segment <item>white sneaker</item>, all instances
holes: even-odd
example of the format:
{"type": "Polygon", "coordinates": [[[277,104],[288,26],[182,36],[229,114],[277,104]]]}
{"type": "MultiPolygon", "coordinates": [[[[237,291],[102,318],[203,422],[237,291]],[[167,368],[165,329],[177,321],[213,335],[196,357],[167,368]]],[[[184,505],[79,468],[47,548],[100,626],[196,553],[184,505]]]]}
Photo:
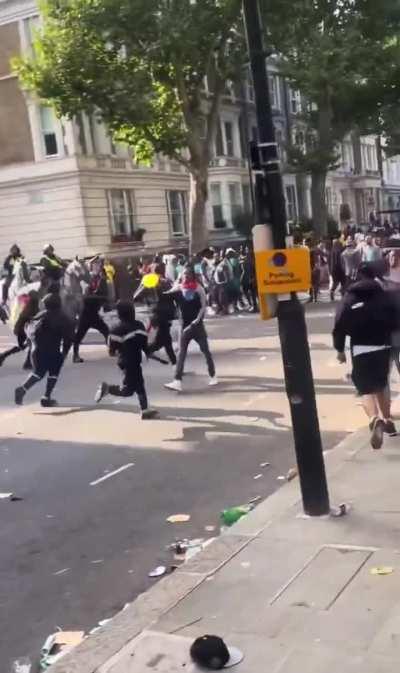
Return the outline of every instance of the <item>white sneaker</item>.
{"type": "Polygon", "coordinates": [[[212,387],[218,385],[219,383],[219,382],[215,375],[214,377],[209,378],[209,386],[212,387]]]}
{"type": "Polygon", "coordinates": [[[170,383],[164,384],[164,387],[170,390],[172,390],[178,392],[182,392],[182,383],[180,380],[176,380],[176,379],[170,383]]]}

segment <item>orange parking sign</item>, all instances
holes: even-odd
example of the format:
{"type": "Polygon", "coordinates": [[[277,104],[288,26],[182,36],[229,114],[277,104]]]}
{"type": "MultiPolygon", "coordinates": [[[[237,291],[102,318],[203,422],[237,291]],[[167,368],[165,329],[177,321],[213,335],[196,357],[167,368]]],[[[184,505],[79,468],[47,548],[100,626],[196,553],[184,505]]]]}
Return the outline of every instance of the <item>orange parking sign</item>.
{"type": "Polygon", "coordinates": [[[274,249],[255,252],[258,291],[261,296],[265,294],[284,294],[301,291],[308,291],[311,285],[311,276],[310,253],[308,248],[292,248],[279,250],[274,249]]]}

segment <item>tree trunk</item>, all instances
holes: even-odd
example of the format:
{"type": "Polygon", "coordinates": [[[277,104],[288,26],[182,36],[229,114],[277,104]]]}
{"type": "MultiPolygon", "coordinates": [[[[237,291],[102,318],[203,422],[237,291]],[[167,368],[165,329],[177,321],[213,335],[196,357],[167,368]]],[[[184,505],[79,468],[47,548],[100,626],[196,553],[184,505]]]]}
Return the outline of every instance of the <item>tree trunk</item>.
{"type": "Polygon", "coordinates": [[[208,162],[202,168],[191,173],[190,211],[190,255],[196,254],[208,246],[208,230],[206,218],[206,206],[208,198],[208,162]]]}
{"type": "Polygon", "coordinates": [[[327,173],[323,171],[316,171],[311,174],[312,181],[311,184],[311,197],[313,221],[315,234],[319,237],[323,237],[327,235],[328,229],[328,214],[326,200],[326,181],[327,173]]]}

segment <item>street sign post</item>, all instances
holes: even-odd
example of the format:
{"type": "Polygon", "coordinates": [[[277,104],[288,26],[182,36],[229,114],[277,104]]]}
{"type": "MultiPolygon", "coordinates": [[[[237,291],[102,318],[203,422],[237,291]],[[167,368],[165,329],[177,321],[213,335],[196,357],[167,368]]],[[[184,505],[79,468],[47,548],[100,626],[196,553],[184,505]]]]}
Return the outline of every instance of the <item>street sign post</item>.
{"type": "Polygon", "coordinates": [[[261,295],[266,294],[286,294],[294,292],[307,291],[310,289],[311,281],[310,251],[306,248],[293,248],[291,249],[276,249],[260,251],[255,253],[256,267],[258,290],[261,295]]]}

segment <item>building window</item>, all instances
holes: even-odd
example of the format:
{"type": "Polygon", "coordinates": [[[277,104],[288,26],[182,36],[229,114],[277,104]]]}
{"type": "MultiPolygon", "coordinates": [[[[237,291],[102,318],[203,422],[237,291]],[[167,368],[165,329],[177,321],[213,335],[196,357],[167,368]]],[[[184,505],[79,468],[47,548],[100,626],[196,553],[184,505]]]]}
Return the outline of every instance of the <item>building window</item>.
{"type": "Polygon", "coordinates": [[[269,89],[271,104],[272,108],[279,110],[280,108],[280,100],[279,81],[279,77],[276,75],[269,75],[268,79],[269,81],[269,89]]]}
{"type": "Polygon", "coordinates": [[[286,201],[287,216],[289,220],[295,220],[297,217],[297,212],[296,191],[294,185],[289,185],[285,187],[286,201]]]}
{"type": "Polygon", "coordinates": [[[112,189],[107,192],[108,197],[110,224],[111,224],[112,236],[114,240],[123,240],[132,239],[134,232],[134,213],[133,202],[134,204],[133,194],[130,190],[118,189],[112,189]]]}
{"type": "Polygon", "coordinates": [[[41,106],[40,109],[40,122],[43,146],[43,150],[46,157],[50,157],[57,156],[59,153],[56,130],[56,120],[53,108],[41,106]]]}
{"type": "Polygon", "coordinates": [[[243,210],[241,195],[240,183],[235,182],[229,184],[229,193],[231,216],[231,220],[232,224],[234,223],[236,218],[242,214],[243,210]]]}
{"type": "Polygon", "coordinates": [[[211,194],[211,202],[213,214],[213,220],[214,228],[219,229],[224,229],[227,225],[225,219],[224,221],[223,208],[221,194],[221,185],[218,183],[212,183],[210,188],[211,194]]]}
{"type": "Polygon", "coordinates": [[[299,90],[295,90],[290,88],[290,110],[292,114],[297,114],[301,112],[302,110],[301,94],[299,90]]]}
{"type": "Polygon", "coordinates": [[[232,122],[226,121],[224,123],[225,145],[225,152],[226,156],[233,157],[235,154],[234,149],[233,126],[232,122]]]}
{"type": "Polygon", "coordinates": [[[170,228],[173,236],[184,236],[187,232],[187,224],[186,191],[181,191],[172,190],[167,192],[167,199],[168,213],[170,228]]]}
{"type": "Polygon", "coordinates": [[[36,36],[36,32],[40,25],[40,19],[38,15],[37,15],[26,18],[23,23],[23,27],[25,42],[25,47],[27,55],[32,56],[35,54],[34,42],[36,36]]]}
{"type": "Polygon", "coordinates": [[[223,156],[224,154],[223,141],[222,134],[221,121],[219,118],[217,126],[217,130],[215,142],[215,148],[216,156],[223,156]]]}

